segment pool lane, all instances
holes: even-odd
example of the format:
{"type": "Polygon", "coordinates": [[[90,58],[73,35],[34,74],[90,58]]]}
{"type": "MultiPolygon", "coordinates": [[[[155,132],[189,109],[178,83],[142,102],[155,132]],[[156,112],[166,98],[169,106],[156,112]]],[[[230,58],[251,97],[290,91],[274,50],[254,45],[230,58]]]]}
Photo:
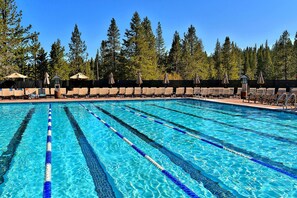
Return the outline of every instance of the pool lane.
{"type": "Polygon", "coordinates": [[[195,130],[186,127],[157,116],[138,109],[127,105],[125,106],[137,112],[129,111],[129,112],[134,114],[138,112],[140,112],[146,114],[146,115],[141,115],[141,117],[146,118],[150,118],[146,116],[151,116],[156,118],[160,120],[156,120],[154,119],[150,121],[160,124],[173,129],[174,130],[182,133],[185,134],[189,132],[196,135],[200,136],[202,137],[196,137],[192,135],[189,135],[207,143],[210,145],[217,147],[221,149],[224,149],[232,153],[242,157],[246,158],[263,166],[265,166],[269,168],[284,174],[295,179],[297,179],[297,170],[286,166],[282,163],[276,162],[264,156],[259,155],[255,153],[245,150],[242,148],[237,147],[229,143],[225,143],[224,141],[211,136],[207,135],[195,130]],[[164,121],[171,124],[180,127],[178,128],[177,128],[173,126],[169,126],[168,124],[164,123],[164,121]],[[200,138],[203,137],[207,139],[200,138]]]}
{"type": "MultiPolygon", "coordinates": [[[[126,113],[122,113],[115,108],[110,107],[110,103],[109,105],[104,106],[104,109],[108,111],[114,115],[122,115],[118,118],[131,125],[139,130],[141,129],[141,132],[146,134],[146,135],[150,134],[154,134],[155,140],[160,140],[162,146],[166,145],[171,144],[174,149],[174,151],[179,151],[179,148],[180,147],[176,147],[173,145],[179,145],[179,143],[188,141],[178,137],[173,137],[171,141],[166,141],[166,138],[158,137],[157,136],[160,132],[160,137],[162,133],[161,125],[153,124],[153,121],[148,124],[139,124],[142,122],[140,118],[138,118],[139,122],[140,122],[138,125],[136,119],[130,116],[126,113]],[[159,129],[155,129],[155,131],[152,127],[154,126],[160,126],[159,129]],[[182,142],[178,142],[180,141],[174,142],[179,139],[182,142]]],[[[260,168],[262,167],[259,167],[255,164],[252,169],[248,170],[246,173],[247,174],[255,168],[256,171],[255,174],[259,171],[259,173],[262,172],[258,177],[260,177],[258,179],[262,177],[267,179],[268,174],[272,174],[272,178],[276,176],[276,175],[281,176],[280,180],[289,181],[293,184],[293,180],[288,177],[285,176],[283,177],[279,174],[273,170],[269,171],[268,171],[266,167],[260,168]],[[265,173],[261,171],[266,170],[265,173]]],[[[233,164],[236,163],[242,164],[241,166],[245,166],[243,164],[247,164],[245,165],[250,168],[253,163],[243,163],[237,161],[241,161],[243,160],[237,160],[233,163],[231,160],[229,165],[226,164],[228,167],[233,164]]],[[[242,185],[235,185],[239,188],[248,188],[248,186],[244,186],[244,184],[240,184],[242,185]]],[[[192,143],[189,142],[186,144],[181,143],[184,145],[194,145],[194,143],[192,143]]],[[[208,158],[207,162],[208,161],[214,160],[216,159],[212,159],[217,157],[213,157],[213,158],[208,158]]],[[[211,167],[215,169],[216,169],[216,167],[211,165],[208,165],[211,167]]],[[[222,152],[216,151],[219,156],[222,152]]],[[[242,178],[242,182],[246,180],[246,178],[242,178]]],[[[191,151],[192,147],[191,148],[187,151],[191,151]]],[[[177,152],[181,155],[183,155],[179,152],[177,152]]],[[[218,156],[219,160],[221,158],[218,156]]],[[[223,165],[225,163],[222,163],[222,167],[223,165]]],[[[193,150],[194,153],[196,151],[194,150],[193,150]]],[[[192,157],[191,158],[187,158],[187,159],[191,159],[192,157]]],[[[250,178],[250,179],[254,179],[255,178],[250,178]]],[[[177,133],[175,134],[179,134],[181,133],[177,133]]],[[[241,159],[239,158],[237,157],[237,159],[241,159]]],[[[253,182],[250,181],[252,184],[254,181],[253,182]]],[[[206,152],[206,149],[202,149],[205,150],[206,152]]],[[[210,172],[207,173],[210,174],[210,172]]],[[[228,177],[228,175],[225,176],[228,177]]],[[[230,177],[229,180],[231,179],[230,177]]],[[[257,177],[255,180],[256,181],[257,177]]],[[[232,182],[233,178],[231,181],[232,182]]]]}
{"type": "Polygon", "coordinates": [[[119,137],[133,148],[134,150],[145,158],[158,168],[163,174],[175,184],[189,196],[195,198],[200,197],[190,189],[177,178],[175,177],[159,164],[156,161],[146,154],[139,148],[126,138],[120,133],[107,123],[94,113],[85,106],[83,104],[79,104],[83,107],[91,114],[97,119],[101,122],[107,127],[111,130],[119,137]]]}
{"type": "Polygon", "coordinates": [[[218,197],[235,197],[230,191],[226,190],[217,183],[201,173],[201,171],[196,167],[192,163],[185,160],[181,157],[175,153],[151,139],[147,136],[123,121],[102,108],[98,106],[96,106],[98,109],[119,123],[124,127],[144,141],[151,146],[157,149],[162,153],[168,157],[172,162],[178,166],[179,166],[186,172],[194,179],[198,182],[202,182],[205,188],[206,188],[214,195],[218,197]]]}
{"type": "Polygon", "coordinates": [[[154,104],[149,104],[155,107],[161,108],[167,110],[174,112],[179,113],[201,119],[206,120],[222,125],[228,126],[228,127],[237,129],[252,133],[265,137],[273,139],[279,141],[291,144],[297,146],[297,141],[291,139],[276,135],[272,134],[270,134],[243,127],[237,126],[223,122],[217,120],[197,115],[192,113],[186,112],[179,110],[167,107],[161,106],[154,104]]]}
{"type": "Polygon", "coordinates": [[[28,112],[24,119],[20,125],[18,129],[14,134],[12,138],[7,146],[7,150],[5,152],[4,151],[0,157],[0,186],[4,181],[4,175],[5,175],[7,171],[9,171],[11,164],[11,162],[19,145],[22,140],[23,135],[35,111],[35,108],[31,108],[28,112]]]}
{"type": "Polygon", "coordinates": [[[285,124],[277,122],[274,122],[273,118],[268,121],[269,120],[264,120],[257,118],[250,117],[247,115],[241,113],[224,111],[202,106],[199,105],[199,103],[194,103],[197,101],[190,101],[187,100],[183,101],[178,101],[174,103],[181,106],[184,106],[199,109],[204,110],[202,111],[215,112],[221,114],[232,116],[236,116],[241,117],[245,119],[256,121],[264,123],[273,124],[278,125],[283,127],[292,129],[297,130],[297,127],[289,124],[285,124]]]}

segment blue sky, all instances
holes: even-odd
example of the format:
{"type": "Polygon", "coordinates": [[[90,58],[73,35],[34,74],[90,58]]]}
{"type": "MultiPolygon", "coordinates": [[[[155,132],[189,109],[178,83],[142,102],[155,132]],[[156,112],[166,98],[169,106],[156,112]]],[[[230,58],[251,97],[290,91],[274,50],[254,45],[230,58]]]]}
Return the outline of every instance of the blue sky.
{"type": "Polygon", "coordinates": [[[39,41],[48,53],[52,44],[59,38],[67,51],[74,25],[77,24],[82,34],[81,38],[86,42],[88,50],[89,57],[94,57],[97,49],[99,49],[101,41],[107,37],[107,30],[110,24],[111,19],[115,18],[121,34],[122,39],[126,28],[129,29],[132,16],[136,10],[143,19],[146,15],[151,20],[154,33],[159,20],[161,22],[165,43],[168,51],[170,48],[174,32],[179,31],[181,38],[191,24],[196,28],[197,36],[203,41],[204,49],[209,54],[214,51],[216,41],[218,38],[222,44],[226,36],[229,36],[231,40],[236,42],[239,47],[244,48],[248,46],[260,45],[268,40],[270,47],[278,39],[284,30],[288,30],[293,41],[297,28],[297,0],[185,0],[16,0],[18,8],[23,11],[23,16],[22,25],[32,24],[34,31],[40,32],[39,41]]]}

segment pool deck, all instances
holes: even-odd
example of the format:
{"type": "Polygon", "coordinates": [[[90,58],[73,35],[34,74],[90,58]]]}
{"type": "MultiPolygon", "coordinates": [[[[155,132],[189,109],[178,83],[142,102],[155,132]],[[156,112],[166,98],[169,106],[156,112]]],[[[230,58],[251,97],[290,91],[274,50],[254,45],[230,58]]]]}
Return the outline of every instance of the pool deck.
{"type": "MultiPolygon", "coordinates": [[[[153,98],[147,97],[149,98],[133,97],[109,97],[99,98],[94,97],[90,98],[61,98],[57,99],[53,98],[48,98],[28,99],[6,99],[0,100],[0,104],[3,103],[42,103],[47,102],[45,103],[52,102],[67,102],[88,101],[93,101],[91,102],[98,101],[111,101],[115,100],[119,101],[130,100],[148,100],[155,99],[153,100],[172,99],[181,99],[180,97],[164,98],[153,98]]],[[[244,106],[262,108],[266,109],[283,110],[283,107],[281,106],[270,105],[251,102],[246,101],[248,100],[243,101],[242,99],[236,98],[225,98],[221,99],[217,98],[208,98],[204,99],[193,97],[189,97],[192,99],[202,100],[216,102],[220,103],[237,105],[244,106]]]]}

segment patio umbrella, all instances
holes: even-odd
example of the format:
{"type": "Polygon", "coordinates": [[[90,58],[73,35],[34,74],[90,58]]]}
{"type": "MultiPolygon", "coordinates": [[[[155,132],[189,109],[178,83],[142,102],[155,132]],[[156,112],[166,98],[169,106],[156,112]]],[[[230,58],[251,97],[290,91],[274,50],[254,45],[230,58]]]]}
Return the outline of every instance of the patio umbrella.
{"type": "Polygon", "coordinates": [[[222,84],[225,85],[229,84],[228,74],[226,73],[222,81],[222,84]]]}
{"type": "Polygon", "coordinates": [[[198,75],[196,74],[195,73],[195,77],[193,81],[193,84],[197,86],[199,83],[200,85],[200,80],[198,75]]]}
{"type": "Polygon", "coordinates": [[[113,73],[111,72],[108,77],[108,83],[112,88],[113,83],[114,85],[115,83],[113,76],[113,73]]]}
{"type": "Polygon", "coordinates": [[[83,80],[90,78],[89,77],[81,73],[78,73],[70,77],[70,79],[83,80]]]}
{"type": "Polygon", "coordinates": [[[141,72],[138,72],[137,77],[136,84],[140,85],[139,86],[143,83],[141,75],[141,72]]]}
{"type": "Polygon", "coordinates": [[[165,85],[165,86],[169,84],[169,82],[168,73],[166,72],[164,76],[163,84],[165,85]]]}
{"type": "Polygon", "coordinates": [[[50,75],[46,72],[44,76],[44,85],[47,85],[47,87],[50,83],[49,76],[50,75]]]}
{"type": "Polygon", "coordinates": [[[260,86],[264,84],[265,84],[264,78],[261,70],[258,77],[257,84],[259,84],[260,86]]]}
{"type": "Polygon", "coordinates": [[[4,78],[11,79],[23,79],[27,78],[27,76],[20,74],[16,72],[14,73],[13,73],[9,75],[4,77],[4,78]]]}

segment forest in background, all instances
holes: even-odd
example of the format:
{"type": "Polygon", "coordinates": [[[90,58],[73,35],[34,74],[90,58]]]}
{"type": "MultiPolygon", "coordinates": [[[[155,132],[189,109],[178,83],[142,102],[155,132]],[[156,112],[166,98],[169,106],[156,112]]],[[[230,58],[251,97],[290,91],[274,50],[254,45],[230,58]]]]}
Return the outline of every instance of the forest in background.
{"type": "Polygon", "coordinates": [[[241,49],[227,35],[224,41],[217,40],[213,53],[207,54],[204,49],[202,38],[199,38],[195,27],[191,25],[184,33],[174,32],[170,49],[166,49],[162,33],[162,27],[159,21],[156,30],[152,29],[151,22],[148,17],[141,18],[137,11],[132,16],[129,27],[122,33],[118,29],[116,21],[113,17],[107,32],[106,39],[98,43],[98,49],[95,57],[89,57],[87,53],[87,46],[76,23],[71,34],[67,53],[59,38],[52,44],[50,52],[46,52],[38,40],[39,32],[31,32],[32,26],[22,27],[22,11],[18,10],[14,0],[0,0],[0,81],[5,76],[17,71],[29,77],[34,80],[43,79],[46,71],[51,76],[58,75],[63,80],[68,80],[71,75],[82,72],[94,80],[105,79],[112,72],[115,79],[128,80],[134,80],[139,70],[144,80],[158,80],[163,78],[165,72],[169,73],[169,79],[176,80],[192,80],[197,73],[202,80],[221,80],[226,73],[230,80],[238,80],[244,73],[251,80],[257,79],[258,73],[262,71],[265,79],[274,80],[288,80],[297,79],[297,32],[291,41],[289,32],[285,30],[270,48],[268,43],[241,49]],[[124,39],[120,40],[122,34],[124,39]]]}

